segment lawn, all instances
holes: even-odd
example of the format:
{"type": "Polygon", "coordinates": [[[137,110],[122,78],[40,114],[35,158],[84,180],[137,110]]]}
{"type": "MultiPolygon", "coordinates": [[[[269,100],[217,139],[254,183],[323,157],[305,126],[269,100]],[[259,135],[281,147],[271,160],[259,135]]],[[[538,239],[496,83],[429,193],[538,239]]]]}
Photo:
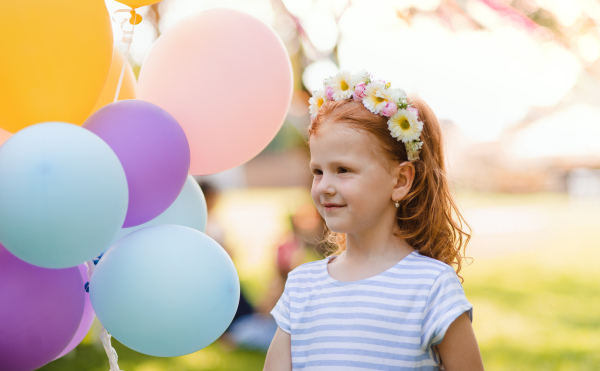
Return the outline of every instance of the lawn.
{"type": "MultiPolygon", "coordinates": [[[[571,200],[563,195],[482,195],[466,194],[459,197],[475,233],[467,253],[474,258],[472,264],[465,267],[461,273],[465,277],[464,287],[468,298],[474,305],[474,327],[487,370],[600,370],[600,268],[600,203],[596,200],[571,200]]],[[[119,367],[126,371],[183,371],[190,370],[243,371],[262,370],[264,353],[238,349],[232,351],[217,343],[191,355],[172,358],[159,358],[146,356],[125,348],[113,339],[113,343],[119,356],[119,367]]],[[[245,191],[241,193],[225,195],[221,207],[221,218],[228,219],[229,199],[238,209],[248,210],[254,205],[262,204],[261,214],[281,217],[293,206],[280,200],[298,199],[298,190],[292,190],[293,197],[283,193],[245,191]],[[277,202],[262,202],[265,197],[277,197],[277,202]],[[265,205],[271,205],[272,210],[264,210],[265,205]]],[[[41,368],[46,371],[71,370],[105,371],[109,369],[108,361],[102,347],[89,339],[70,354],[41,368]]],[[[267,262],[262,265],[256,261],[244,265],[241,276],[251,298],[258,298],[268,283],[270,271],[267,262]]],[[[238,228],[232,244],[238,239],[243,241],[246,237],[240,230],[256,233],[256,229],[245,220],[245,225],[225,225],[231,230],[238,228]]]]}
{"type": "MultiPolygon", "coordinates": [[[[138,353],[122,345],[113,339],[112,343],[119,357],[118,363],[120,368],[125,371],[189,371],[212,370],[226,370],[230,371],[241,370],[262,370],[265,355],[263,353],[244,350],[227,351],[218,344],[214,343],[205,349],[185,356],[167,358],[153,357],[138,353]]],[[[101,346],[92,343],[80,345],[70,354],[43,367],[38,370],[51,371],[79,370],[94,371],[106,371],[110,369],[106,354],[101,346]]]]}

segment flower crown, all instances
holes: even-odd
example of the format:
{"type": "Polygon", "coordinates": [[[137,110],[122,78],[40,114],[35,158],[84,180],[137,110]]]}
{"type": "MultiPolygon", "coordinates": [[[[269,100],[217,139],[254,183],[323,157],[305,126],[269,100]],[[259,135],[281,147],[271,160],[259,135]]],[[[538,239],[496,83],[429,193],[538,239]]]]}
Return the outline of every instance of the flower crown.
{"type": "Polygon", "coordinates": [[[370,73],[363,71],[353,74],[346,71],[341,71],[336,75],[323,81],[324,88],[313,92],[313,96],[309,99],[311,120],[315,118],[319,109],[325,101],[337,101],[351,98],[362,103],[370,112],[389,118],[387,124],[392,136],[405,145],[409,161],[419,160],[419,152],[423,144],[420,140],[423,125],[418,116],[418,110],[411,105],[403,89],[390,88],[391,84],[381,80],[373,80],[370,73]]]}

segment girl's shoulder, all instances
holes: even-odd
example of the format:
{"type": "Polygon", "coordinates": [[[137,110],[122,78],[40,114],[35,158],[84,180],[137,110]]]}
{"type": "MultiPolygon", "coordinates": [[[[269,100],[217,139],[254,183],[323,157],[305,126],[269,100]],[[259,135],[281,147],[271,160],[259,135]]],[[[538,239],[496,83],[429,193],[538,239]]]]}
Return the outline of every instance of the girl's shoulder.
{"type": "Polygon", "coordinates": [[[418,251],[416,250],[408,256],[412,261],[419,264],[431,266],[443,270],[451,266],[441,261],[422,254],[418,251]]]}
{"type": "Polygon", "coordinates": [[[447,264],[443,262],[427,256],[421,254],[416,250],[404,259],[405,266],[410,268],[421,269],[431,271],[437,273],[438,275],[448,271],[454,271],[454,268],[447,264]]]}

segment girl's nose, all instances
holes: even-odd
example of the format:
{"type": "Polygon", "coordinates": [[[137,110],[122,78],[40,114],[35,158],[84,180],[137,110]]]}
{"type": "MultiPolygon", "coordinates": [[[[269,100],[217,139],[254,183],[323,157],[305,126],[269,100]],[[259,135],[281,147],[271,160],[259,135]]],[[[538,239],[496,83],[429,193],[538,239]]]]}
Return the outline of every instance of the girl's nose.
{"type": "Polygon", "coordinates": [[[320,194],[332,195],[336,193],[336,191],[333,183],[331,177],[327,176],[328,175],[323,175],[317,187],[317,192],[320,194]]]}

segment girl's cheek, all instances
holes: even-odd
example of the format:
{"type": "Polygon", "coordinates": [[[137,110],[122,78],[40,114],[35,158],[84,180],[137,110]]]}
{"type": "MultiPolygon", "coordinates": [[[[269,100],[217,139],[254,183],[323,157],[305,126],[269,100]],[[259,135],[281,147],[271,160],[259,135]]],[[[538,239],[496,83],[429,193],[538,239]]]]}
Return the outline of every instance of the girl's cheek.
{"type": "Polygon", "coordinates": [[[318,196],[318,192],[316,191],[318,184],[317,180],[313,180],[312,186],[311,189],[311,196],[313,200],[315,203],[316,204],[319,197],[318,196]]]}

